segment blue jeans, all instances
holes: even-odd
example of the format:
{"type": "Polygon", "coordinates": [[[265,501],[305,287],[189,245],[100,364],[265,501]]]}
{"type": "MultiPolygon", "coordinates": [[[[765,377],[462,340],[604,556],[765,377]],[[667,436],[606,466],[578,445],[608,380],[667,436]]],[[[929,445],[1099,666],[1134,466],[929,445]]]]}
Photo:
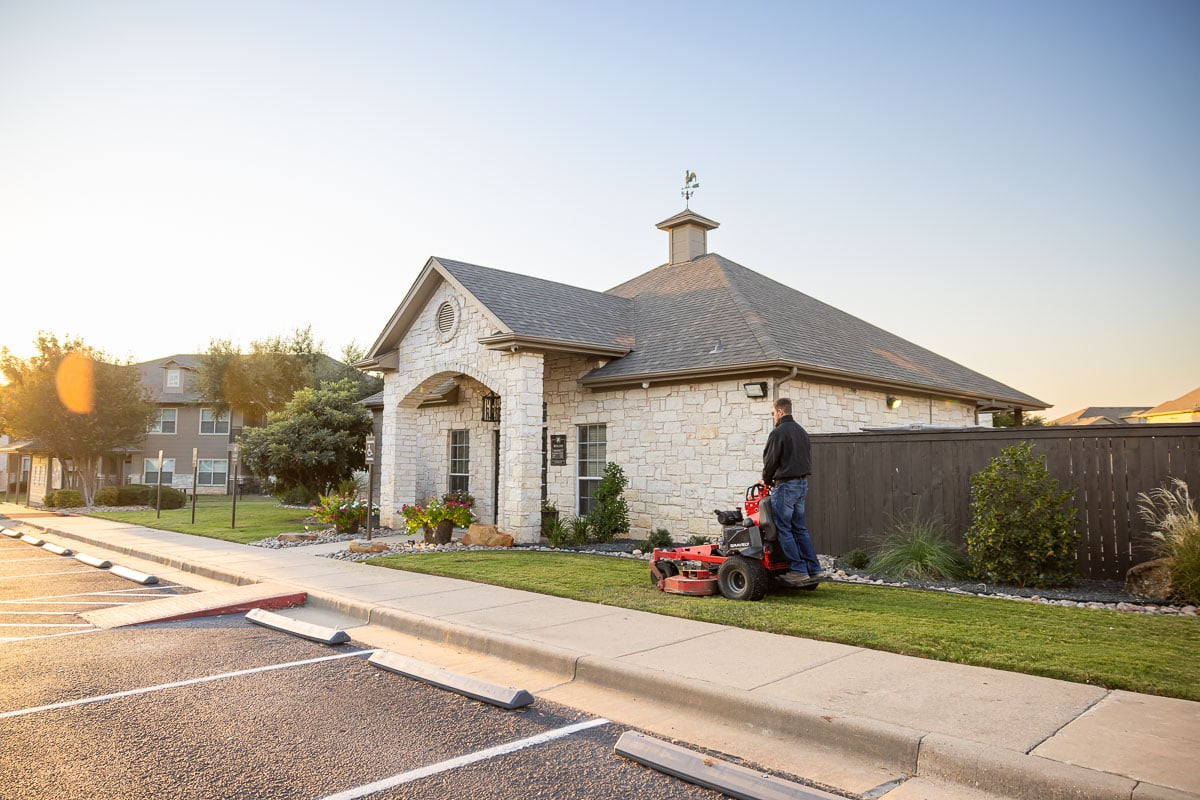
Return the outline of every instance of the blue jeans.
{"type": "Polygon", "coordinates": [[[778,483],[771,493],[771,512],[778,534],[779,543],[791,570],[813,574],[819,573],[821,568],[805,523],[805,507],[808,485],[807,478],[778,483]]]}

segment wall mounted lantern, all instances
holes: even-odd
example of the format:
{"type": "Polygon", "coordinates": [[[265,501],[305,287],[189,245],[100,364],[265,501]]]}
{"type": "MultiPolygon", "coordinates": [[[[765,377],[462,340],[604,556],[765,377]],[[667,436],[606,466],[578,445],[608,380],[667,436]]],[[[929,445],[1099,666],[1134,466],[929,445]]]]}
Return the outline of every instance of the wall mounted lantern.
{"type": "Polygon", "coordinates": [[[886,403],[887,407],[891,410],[895,410],[901,406],[901,399],[893,396],[887,396],[886,403]]]}
{"type": "Polygon", "coordinates": [[[767,384],[764,382],[752,382],[743,384],[744,390],[748,398],[763,398],[766,396],[767,384]]]}
{"type": "Polygon", "coordinates": [[[501,400],[500,396],[493,393],[490,393],[482,396],[482,421],[498,423],[501,419],[501,400]]]}

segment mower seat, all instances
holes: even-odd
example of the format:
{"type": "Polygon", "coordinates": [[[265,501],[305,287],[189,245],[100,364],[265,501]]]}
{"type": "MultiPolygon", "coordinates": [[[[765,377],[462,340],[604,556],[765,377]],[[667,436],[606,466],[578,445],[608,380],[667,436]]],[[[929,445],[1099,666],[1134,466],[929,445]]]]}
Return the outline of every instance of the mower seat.
{"type": "Polygon", "coordinates": [[[773,543],[777,541],[777,530],[773,521],[773,517],[771,509],[771,497],[767,496],[762,499],[758,507],[758,525],[760,529],[761,537],[764,542],[773,543]]]}

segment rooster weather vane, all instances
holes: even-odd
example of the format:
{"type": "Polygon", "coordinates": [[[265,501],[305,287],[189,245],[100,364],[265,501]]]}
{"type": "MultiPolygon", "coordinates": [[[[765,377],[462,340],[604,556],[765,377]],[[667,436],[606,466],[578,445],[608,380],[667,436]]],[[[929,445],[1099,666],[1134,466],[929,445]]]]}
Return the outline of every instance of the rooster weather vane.
{"type": "Polygon", "coordinates": [[[685,198],[685,209],[689,209],[690,198],[699,187],[696,172],[685,170],[685,184],[680,194],[685,198]]]}

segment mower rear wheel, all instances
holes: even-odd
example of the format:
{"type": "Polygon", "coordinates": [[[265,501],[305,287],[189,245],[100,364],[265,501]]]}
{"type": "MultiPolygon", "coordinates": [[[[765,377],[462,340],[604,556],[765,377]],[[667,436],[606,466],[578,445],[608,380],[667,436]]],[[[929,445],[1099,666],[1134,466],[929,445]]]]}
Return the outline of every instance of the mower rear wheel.
{"type": "MultiPolygon", "coordinates": [[[[664,559],[653,563],[654,565],[662,575],[664,580],[679,575],[679,570],[678,565],[673,561],[664,559]]],[[[658,582],[655,577],[653,567],[650,573],[650,580],[653,587],[658,588],[658,582]]]]}
{"type": "Polygon", "coordinates": [[[769,574],[761,562],[751,560],[734,554],[720,565],[718,572],[718,585],[722,595],[731,600],[758,601],[766,595],[769,582],[769,574]]]}

